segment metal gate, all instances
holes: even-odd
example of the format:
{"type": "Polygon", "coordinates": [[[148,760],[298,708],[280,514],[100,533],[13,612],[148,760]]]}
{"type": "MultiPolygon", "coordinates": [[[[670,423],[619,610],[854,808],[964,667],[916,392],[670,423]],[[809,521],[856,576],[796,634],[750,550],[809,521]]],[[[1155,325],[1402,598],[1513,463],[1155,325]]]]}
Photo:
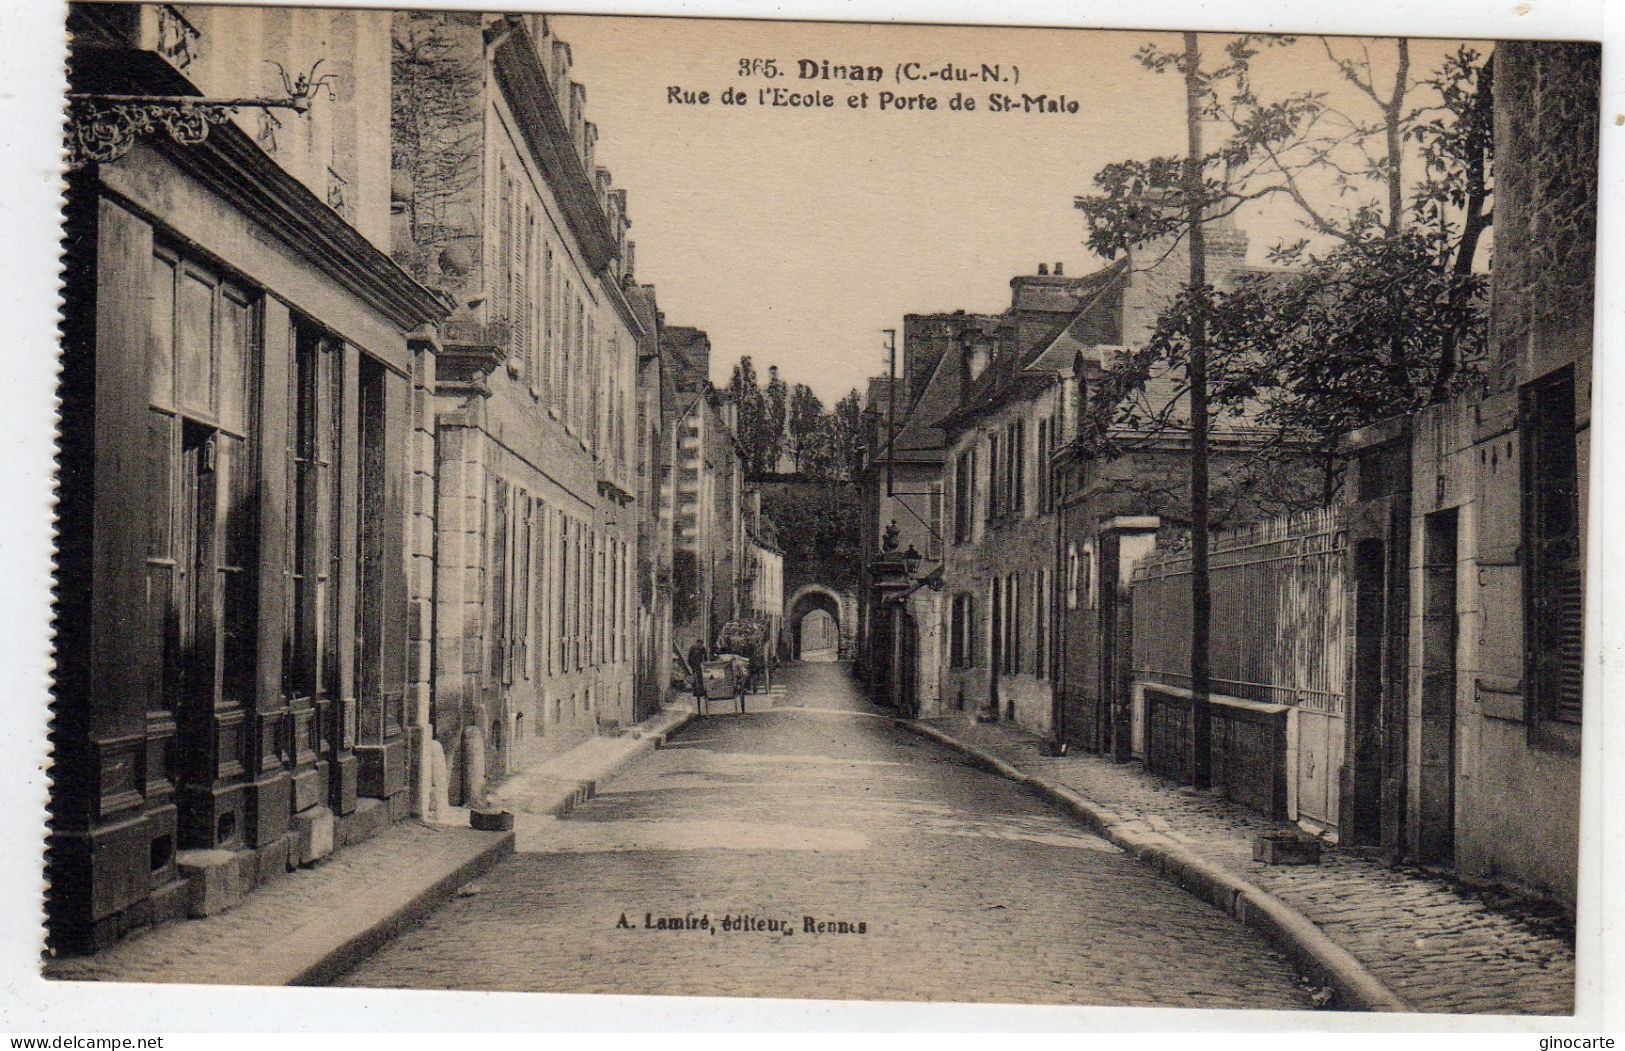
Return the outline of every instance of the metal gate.
{"type": "MultiPolygon", "coordinates": [[[[1289,810],[1294,818],[1315,828],[1335,832],[1340,808],[1339,777],[1343,762],[1345,697],[1345,536],[1336,506],[1262,522],[1214,535],[1211,544],[1212,625],[1211,644],[1212,688],[1215,693],[1292,707],[1288,726],[1289,810]]],[[[1135,571],[1132,609],[1134,676],[1141,681],[1189,688],[1190,560],[1186,552],[1156,555],[1135,571]]]]}

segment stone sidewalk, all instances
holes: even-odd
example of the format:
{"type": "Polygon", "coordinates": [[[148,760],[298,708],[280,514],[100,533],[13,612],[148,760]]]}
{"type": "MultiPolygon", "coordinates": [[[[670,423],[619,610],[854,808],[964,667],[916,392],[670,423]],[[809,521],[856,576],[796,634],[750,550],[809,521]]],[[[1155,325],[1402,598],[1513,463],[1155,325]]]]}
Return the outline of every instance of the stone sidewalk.
{"type": "Polygon", "coordinates": [[[1111,828],[1124,841],[1162,845],[1192,861],[1171,874],[1182,880],[1194,868],[1200,881],[1223,883],[1239,894],[1249,885],[1299,913],[1340,950],[1345,951],[1411,1010],[1426,1012],[1557,1015],[1573,1014],[1576,976],[1573,940],[1560,919],[1513,907],[1500,907],[1446,880],[1414,869],[1389,867],[1361,852],[1326,848],[1319,866],[1269,866],[1252,860],[1252,839],[1259,832],[1291,828],[1215,795],[1172,784],[1143,772],[1138,763],[1123,764],[1077,751],[1062,759],[1041,755],[1038,738],[1007,723],[981,725],[967,718],[907,724],[974,756],[1008,763],[1007,773],[1111,828]]]}
{"type": "Polygon", "coordinates": [[[566,816],[574,806],[595,796],[598,784],[606,782],[642,756],[662,745],[667,737],[694,717],[692,698],[683,698],[619,735],[589,737],[577,745],[501,782],[490,790],[487,805],[520,813],[566,816]]]}
{"type": "MultiPolygon", "coordinates": [[[[456,894],[459,889],[514,852],[515,834],[471,830],[466,809],[452,808],[432,825],[410,818],[309,868],[301,868],[248,895],[239,906],[207,918],[178,921],[135,933],[117,945],[94,955],[46,960],[43,969],[46,978],[66,980],[251,985],[323,985],[333,981],[456,894]]],[[[694,716],[680,706],[666,709],[618,736],[593,737],[494,788],[490,796],[493,805],[562,814],[694,716]]]]}
{"type": "Polygon", "coordinates": [[[453,895],[458,888],[513,852],[513,834],[429,826],[408,818],[361,844],[341,850],[315,866],[299,869],[248,895],[238,906],[208,918],[180,920],[137,932],[99,954],[48,960],[43,969],[47,979],[245,985],[318,985],[330,982],[453,895]]]}

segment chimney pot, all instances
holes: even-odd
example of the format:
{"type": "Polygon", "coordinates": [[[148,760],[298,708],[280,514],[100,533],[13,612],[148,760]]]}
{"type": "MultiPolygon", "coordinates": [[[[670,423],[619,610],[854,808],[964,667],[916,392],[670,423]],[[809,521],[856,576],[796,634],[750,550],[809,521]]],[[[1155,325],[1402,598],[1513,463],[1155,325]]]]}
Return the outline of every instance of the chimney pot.
{"type": "Polygon", "coordinates": [[[1056,276],[1063,276],[1063,262],[1057,261],[1054,265],[1053,274],[1056,276]]]}
{"type": "Polygon", "coordinates": [[[1038,276],[1048,276],[1048,269],[1047,264],[1040,263],[1037,270],[1038,276]]]}

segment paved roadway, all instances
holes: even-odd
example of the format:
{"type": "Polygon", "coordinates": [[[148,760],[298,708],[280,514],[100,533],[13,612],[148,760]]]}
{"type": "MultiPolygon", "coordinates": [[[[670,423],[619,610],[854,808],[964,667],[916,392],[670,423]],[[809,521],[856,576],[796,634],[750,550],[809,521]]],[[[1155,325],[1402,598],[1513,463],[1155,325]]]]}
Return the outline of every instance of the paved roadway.
{"type": "Polygon", "coordinates": [[[570,992],[1303,1009],[1310,1004],[1289,963],[1253,933],[1181,891],[1006,780],[970,767],[954,754],[895,727],[855,694],[845,664],[805,664],[784,669],[789,691],[745,715],[697,719],[565,820],[520,814],[517,854],[343,979],[345,985],[570,992]]]}

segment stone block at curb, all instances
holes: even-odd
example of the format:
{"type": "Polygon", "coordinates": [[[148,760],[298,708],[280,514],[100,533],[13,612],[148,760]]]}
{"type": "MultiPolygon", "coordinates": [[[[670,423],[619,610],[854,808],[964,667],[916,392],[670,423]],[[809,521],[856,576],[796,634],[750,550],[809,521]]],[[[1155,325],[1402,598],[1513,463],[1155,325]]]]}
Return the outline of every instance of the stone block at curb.
{"type": "Polygon", "coordinates": [[[332,853],[335,845],[335,821],[332,812],[325,807],[318,806],[294,815],[295,830],[298,840],[298,860],[301,865],[311,865],[332,853]]]}
{"type": "Polygon", "coordinates": [[[236,852],[218,849],[183,850],[176,855],[178,872],[188,885],[187,914],[193,918],[204,918],[225,911],[240,902],[246,890],[242,880],[241,865],[236,852]]]}
{"type": "Polygon", "coordinates": [[[1224,870],[1201,859],[1176,850],[1163,850],[1164,872],[1176,881],[1183,888],[1240,920],[1237,901],[1251,889],[1251,885],[1224,870]]]}
{"type": "Polygon", "coordinates": [[[482,809],[473,809],[470,813],[470,827],[479,831],[512,831],[514,824],[514,816],[510,811],[498,809],[482,809]]]}

